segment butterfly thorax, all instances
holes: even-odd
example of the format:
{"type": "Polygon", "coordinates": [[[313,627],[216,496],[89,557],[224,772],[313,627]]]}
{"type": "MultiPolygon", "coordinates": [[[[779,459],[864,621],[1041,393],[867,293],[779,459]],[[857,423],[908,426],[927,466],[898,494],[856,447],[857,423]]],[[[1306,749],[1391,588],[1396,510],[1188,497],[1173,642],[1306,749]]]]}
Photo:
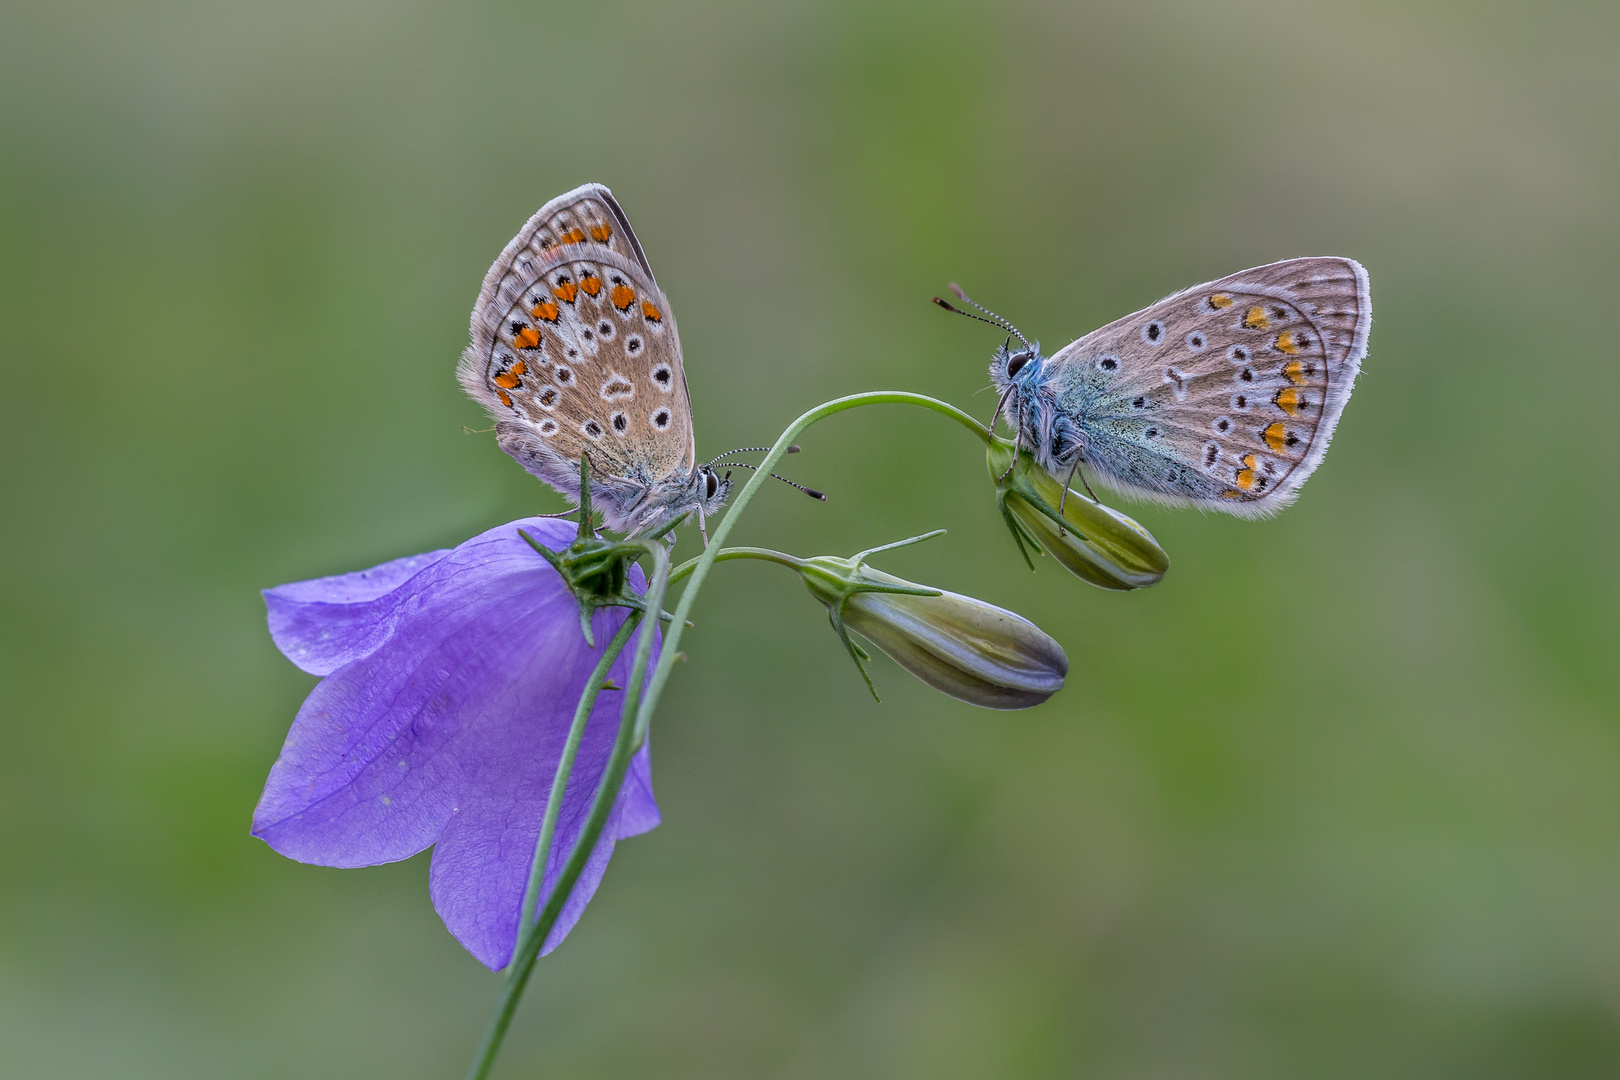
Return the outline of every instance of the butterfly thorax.
{"type": "Polygon", "coordinates": [[[1037,342],[1032,345],[1003,345],[993,357],[990,367],[991,381],[1004,402],[1002,415],[1014,426],[1023,447],[1033,452],[1039,464],[1050,472],[1057,473],[1071,468],[1081,451],[1080,429],[1073,418],[1072,407],[1065,410],[1063,388],[1050,378],[1050,359],[1042,354],[1037,342]]]}

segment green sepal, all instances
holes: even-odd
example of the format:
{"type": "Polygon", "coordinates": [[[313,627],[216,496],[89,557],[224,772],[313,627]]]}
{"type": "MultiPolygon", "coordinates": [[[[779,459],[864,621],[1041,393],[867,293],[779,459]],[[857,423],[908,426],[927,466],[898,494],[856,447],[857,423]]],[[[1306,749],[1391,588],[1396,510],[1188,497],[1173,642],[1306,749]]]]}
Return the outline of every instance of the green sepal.
{"type": "MultiPolygon", "coordinates": [[[[629,567],[647,552],[641,543],[608,540],[597,536],[594,526],[589,484],[589,457],[582,457],[580,467],[580,491],[578,529],[572,543],[561,551],[554,551],[524,530],[518,534],[556,570],[578,602],[582,636],[590,648],[595,649],[592,617],[596,609],[609,606],[623,607],[646,612],[646,603],[629,589],[629,567]]],[[[660,621],[673,621],[673,616],[660,610],[660,621]]],[[[665,527],[657,535],[668,532],[665,527]]]]}

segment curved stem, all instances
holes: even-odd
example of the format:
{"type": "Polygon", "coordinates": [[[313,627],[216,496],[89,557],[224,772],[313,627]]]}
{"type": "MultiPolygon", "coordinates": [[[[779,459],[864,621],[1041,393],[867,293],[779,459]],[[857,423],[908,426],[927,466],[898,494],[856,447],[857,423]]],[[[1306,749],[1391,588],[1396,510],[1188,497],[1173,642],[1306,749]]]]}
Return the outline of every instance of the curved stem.
{"type": "MultiPolygon", "coordinates": [[[[606,768],[594,794],[589,813],[574,846],[537,921],[522,926],[500,1003],[466,1076],[468,1080],[484,1080],[492,1066],[545,939],[556,922],[602,832],[620,790],[632,756],[641,740],[634,737],[641,724],[642,689],[656,633],[648,632],[638,640],[629,683],[625,689],[619,729],[606,768]]],[[[631,540],[653,559],[654,567],[645,596],[648,611],[661,611],[668,583],[669,561],[662,543],[631,540]]],[[[626,621],[639,623],[641,613],[632,611],[626,621]]],[[[537,889],[531,878],[530,889],[537,889]]]]}
{"type": "Polygon", "coordinates": [[[797,436],[816,422],[849,409],[876,404],[906,404],[926,408],[951,418],[971,431],[988,445],[993,437],[989,429],[968,414],[952,405],[924,395],[901,391],[878,391],[852,395],[825,403],[801,415],[784,430],[716,528],[707,546],[690,573],[691,581],[683,591],[637,719],[637,744],[644,738],[647,725],[678,655],[678,644],[703,581],[721,553],[723,542],[743,512],[797,436]]]}
{"type": "MultiPolygon", "coordinates": [[[[905,404],[929,409],[956,421],[988,445],[994,437],[991,430],[961,409],[925,395],[901,391],[879,391],[853,395],[827,402],[801,415],[780,436],[718,526],[703,554],[678,568],[681,575],[692,579],[682,594],[650,679],[645,675],[655,633],[643,634],[637,645],[630,683],[626,688],[619,730],[605,771],[593,797],[587,820],[539,917],[533,924],[522,924],[500,1004],[467,1074],[467,1080],[484,1080],[492,1066],[543,943],[560,914],[600,836],[620,790],[633,753],[644,743],[650,720],[679,653],[678,644],[704,579],[715,561],[743,558],[763,558],[797,568],[801,560],[761,548],[723,549],[721,545],[739,517],[798,434],[820,420],[843,411],[871,404],[905,404]]],[[[647,611],[661,612],[667,588],[673,578],[665,546],[650,540],[632,538],[625,543],[639,545],[655,562],[645,597],[647,611]]],[[[532,874],[529,889],[537,894],[540,887],[532,874]]],[[[559,802],[555,778],[552,802],[559,802]]],[[[639,622],[639,613],[633,611],[629,618],[639,622]]]]}
{"type": "MultiPolygon", "coordinates": [[[[533,922],[561,806],[580,743],[597,697],[613,664],[641,620],[641,612],[631,611],[605,650],[582,692],[554,777],[535,850],[518,924],[519,928],[527,928],[533,922]]],[[[514,949],[514,957],[523,950],[524,943],[521,933],[514,949]]]]}
{"type": "MultiPolygon", "coordinates": [[[[719,550],[715,557],[715,562],[746,558],[759,559],[798,569],[803,566],[804,560],[784,553],[762,548],[746,547],[735,547],[719,550]]],[[[674,584],[684,579],[691,574],[701,560],[701,555],[676,566],[670,573],[670,584],[674,584]]]]}

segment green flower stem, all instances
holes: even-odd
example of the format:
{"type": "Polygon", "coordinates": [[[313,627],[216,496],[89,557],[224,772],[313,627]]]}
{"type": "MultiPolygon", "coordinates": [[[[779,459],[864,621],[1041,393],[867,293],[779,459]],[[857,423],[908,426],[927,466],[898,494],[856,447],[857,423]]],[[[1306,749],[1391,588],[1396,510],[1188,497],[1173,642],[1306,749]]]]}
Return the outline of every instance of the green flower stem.
{"type": "MultiPolygon", "coordinates": [[[[878,391],[852,395],[825,403],[803,414],[785,429],[715,529],[709,543],[689,574],[691,581],[683,591],[637,719],[636,745],[644,740],[648,723],[679,653],[678,645],[696,598],[711,567],[719,559],[724,541],[749,503],[769,478],[769,474],[801,433],[820,420],[850,409],[872,404],[907,404],[929,409],[951,418],[971,431],[989,446],[993,437],[991,431],[970,415],[952,405],[924,395],[901,391],[878,391]]],[[[765,549],[732,549],[759,552],[765,549]]]]}
{"type": "MultiPolygon", "coordinates": [[[[630,684],[626,689],[619,731],[607,766],[594,797],[586,823],[538,920],[520,925],[519,939],[499,1004],[467,1075],[467,1080],[484,1080],[489,1073],[547,934],[555,923],[601,833],[619,791],[633,753],[644,743],[650,720],[679,653],[678,644],[702,584],[714,562],[724,559],[763,558],[797,567],[798,559],[765,549],[749,548],[722,549],[722,542],[796,437],[814,423],[849,409],[876,404],[906,404],[929,409],[956,421],[989,446],[994,434],[968,413],[932,397],[903,391],[879,391],[853,395],[827,402],[801,415],[781,435],[720,522],[703,554],[680,568],[691,580],[682,594],[644,695],[642,689],[655,633],[644,634],[637,646],[630,684]]],[[[645,597],[646,611],[660,611],[672,577],[664,545],[644,539],[626,542],[639,545],[655,562],[645,597]]],[[[544,862],[536,861],[526,893],[538,894],[544,871],[544,862]]],[[[561,802],[555,779],[546,817],[553,816],[552,804],[561,802]]]]}
{"type": "MultiPolygon", "coordinates": [[[[804,560],[787,554],[768,549],[748,547],[737,547],[719,550],[713,560],[717,562],[748,558],[768,561],[800,570],[804,567],[804,560]]],[[[670,572],[670,583],[674,584],[690,576],[702,559],[701,555],[678,565],[670,572]]]]}
{"type": "MultiPolygon", "coordinates": [[[[494,1062],[547,935],[556,922],[602,832],[622,784],[632,756],[642,740],[634,736],[645,729],[646,702],[642,690],[656,633],[648,632],[638,641],[629,682],[625,689],[619,729],[607,766],[594,796],[586,822],[537,921],[522,924],[498,1008],[466,1076],[468,1080],[485,1080],[494,1062]]],[[[665,547],[656,541],[633,541],[655,563],[645,596],[648,611],[661,611],[668,585],[669,563],[665,547]]],[[[526,893],[538,894],[544,874],[544,863],[538,852],[526,893]]],[[[560,812],[559,782],[555,780],[545,815],[554,822],[554,804],[560,812]]],[[[625,623],[640,622],[640,612],[630,611],[625,623]]],[[[598,667],[605,678],[606,666],[598,667]]]]}
{"type": "MultiPolygon", "coordinates": [[[[533,922],[561,806],[580,743],[597,697],[607,678],[609,670],[641,620],[641,612],[631,611],[605,650],[582,693],[557,768],[549,795],[520,914],[519,927],[529,927],[533,922]]],[[[520,937],[514,956],[520,951],[523,943],[520,937]]]]}

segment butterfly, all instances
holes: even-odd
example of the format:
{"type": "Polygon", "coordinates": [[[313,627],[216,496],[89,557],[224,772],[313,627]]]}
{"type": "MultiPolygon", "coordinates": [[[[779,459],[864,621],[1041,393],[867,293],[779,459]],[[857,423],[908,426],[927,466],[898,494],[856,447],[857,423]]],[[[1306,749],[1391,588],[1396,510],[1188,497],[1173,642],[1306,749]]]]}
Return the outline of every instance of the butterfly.
{"type": "Polygon", "coordinates": [[[1009,416],[1019,445],[1030,449],[1039,465],[1055,477],[1073,476],[1083,462],[1101,484],[1124,495],[1167,505],[1215,509],[1246,517],[1265,517],[1288,506],[1325,454],[1367,351],[1371,311],[1367,272],[1357,261],[1342,257],[1295,258],[1247,270],[1181,292],[1087,334],[1047,358],[1010,323],[955,291],[1011,335],[991,361],[990,378],[1001,396],[995,417],[1009,416]]]}
{"type": "Polygon", "coordinates": [[[510,241],[487,273],[471,316],[471,340],[458,365],[458,381],[494,417],[498,445],[529,472],[578,503],[582,456],[589,458],[592,499],[609,529],[629,533],[653,531],[695,510],[700,522],[725,504],[731,484],[708,464],[697,465],[690,404],[675,319],[624,212],[606,186],[588,183],[546,203],[510,241]]]}

